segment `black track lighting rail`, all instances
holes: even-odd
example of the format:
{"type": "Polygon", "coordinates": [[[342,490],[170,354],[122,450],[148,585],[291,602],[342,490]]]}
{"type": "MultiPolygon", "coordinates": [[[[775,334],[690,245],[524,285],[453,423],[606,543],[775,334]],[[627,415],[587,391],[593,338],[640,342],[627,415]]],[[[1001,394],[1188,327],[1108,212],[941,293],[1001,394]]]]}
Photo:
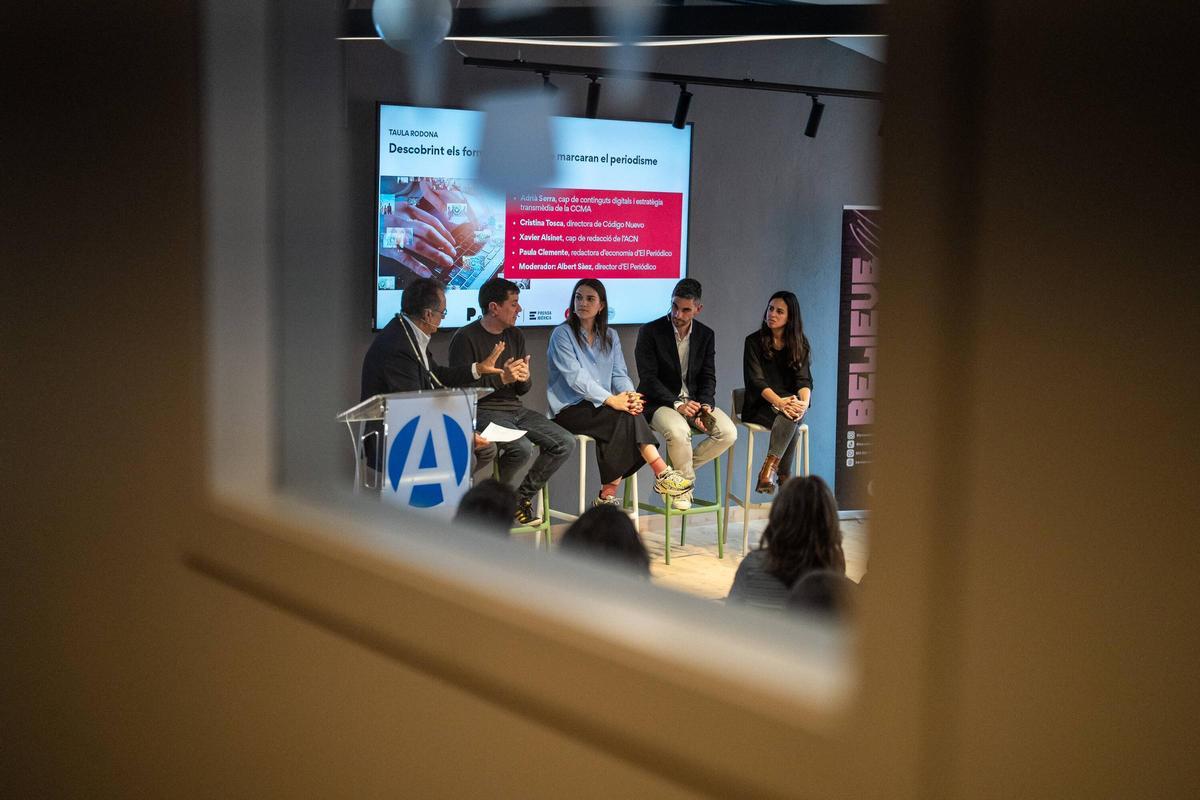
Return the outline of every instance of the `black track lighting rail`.
{"type": "Polygon", "coordinates": [[[464,57],[463,65],[482,68],[524,71],[546,75],[551,73],[585,76],[591,78],[607,77],[676,84],[682,87],[690,85],[702,85],[726,88],[781,92],[830,97],[840,97],[869,100],[882,100],[882,93],[870,91],[785,83],[761,81],[748,78],[737,79],[658,72],[648,72],[615,68],[532,62],[521,60],[510,60],[464,57]]]}

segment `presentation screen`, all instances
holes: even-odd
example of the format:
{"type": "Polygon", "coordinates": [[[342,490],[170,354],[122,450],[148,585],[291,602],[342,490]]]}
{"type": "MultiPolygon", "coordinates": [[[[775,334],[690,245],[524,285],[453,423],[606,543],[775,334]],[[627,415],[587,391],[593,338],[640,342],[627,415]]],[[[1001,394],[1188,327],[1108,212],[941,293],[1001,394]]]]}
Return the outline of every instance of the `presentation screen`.
{"type": "Polygon", "coordinates": [[[686,274],[692,128],[674,129],[671,124],[560,117],[550,118],[555,172],[545,186],[523,189],[483,187],[477,175],[485,116],[483,112],[380,104],[378,108],[378,191],[375,328],[382,328],[400,309],[404,286],[417,277],[434,277],[446,286],[447,315],[442,327],[460,327],[478,316],[478,288],[497,275],[518,284],[523,311],[519,326],[552,326],[563,322],[574,282],[586,276],[602,280],[607,290],[610,324],[644,323],[668,312],[671,287],[686,274]]]}

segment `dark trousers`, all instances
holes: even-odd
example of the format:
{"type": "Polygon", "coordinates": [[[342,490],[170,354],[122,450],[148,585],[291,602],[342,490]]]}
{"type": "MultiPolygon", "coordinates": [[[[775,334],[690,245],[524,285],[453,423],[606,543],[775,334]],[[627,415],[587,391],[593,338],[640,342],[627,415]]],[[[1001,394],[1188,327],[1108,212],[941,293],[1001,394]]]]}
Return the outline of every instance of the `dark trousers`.
{"type": "Polygon", "coordinates": [[[510,428],[526,431],[526,436],[511,442],[497,443],[500,480],[515,489],[520,500],[530,499],[539,492],[554,472],[569,458],[575,447],[575,439],[573,435],[541,414],[522,407],[507,409],[491,409],[481,404],[477,410],[477,428],[481,431],[491,423],[510,428]],[[527,464],[529,468],[519,486],[514,482],[527,464]],[[533,452],[536,445],[538,452],[536,459],[533,452]]]}
{"type": "Polygon", "coordinates": [[[771,426],[768,454],[780,458],[779,470],[785,474],[791,475],[795,450],[801,421],[793,421],[782,414],[776,414],[771,426]]]}

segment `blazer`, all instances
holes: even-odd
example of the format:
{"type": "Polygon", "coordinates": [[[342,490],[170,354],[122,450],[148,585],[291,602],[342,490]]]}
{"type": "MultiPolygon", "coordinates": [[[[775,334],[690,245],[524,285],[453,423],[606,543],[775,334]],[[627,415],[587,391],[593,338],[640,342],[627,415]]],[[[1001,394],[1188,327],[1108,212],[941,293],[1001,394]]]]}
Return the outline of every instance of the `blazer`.
{"type": "Polygon", "coordinates": [[[396,315],[375,338],[363,360],[360,401],[377,394],[437,388],[430,373],[446,386],[467,386],[475,381],[470,364],[447,367],[438,365],[430,352],[426,350],[428,369],[422,364],[415,347],[418,337],[401,315],[396,315]]]}
{"type": "Polygon", "coordinates": [[[635,357],[639,378],[638,391],[645,396],[645,416],[650,420],[658,409],[664,406],[673,407],[686,380],[689,398],[715,408],[715,336],[713,330],[694,318],[690,337],[687,376],[681,375],[680,364],[674,329],[668,314],[642,326],[639,330],[635,352],[635,357]]]}
{"type": "MultiPolygon", "coordinates": [[[[380,394],[436,388],[431,376],[431,371],[444,386],[465,386],[475,382],[471,364],[449,367],[439,366],[426,349],[429,370],[421,363],[415,347],[418,337],[401,315],[397,314],[375,338],[364,357],[361,380],[361,400],[380,394]]],[[[378,470],[374,448],[368,447],[365,453],[368,466],[378,470]]],[[[364,433],[382,432],[382,424],[377,422],[367,423],[364,433]]]]}

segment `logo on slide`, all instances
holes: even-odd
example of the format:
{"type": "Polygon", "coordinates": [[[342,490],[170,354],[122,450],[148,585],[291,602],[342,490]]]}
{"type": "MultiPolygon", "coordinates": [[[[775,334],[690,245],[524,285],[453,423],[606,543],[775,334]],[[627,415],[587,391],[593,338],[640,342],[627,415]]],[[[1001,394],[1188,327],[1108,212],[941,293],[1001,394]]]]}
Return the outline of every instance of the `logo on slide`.
{"type": "Polygon", "coordinates": [[[447,495],[462,485],[466,478],[471,452],[468,438],[462,427],[451,416],[431,414],[416,417],[402,425],[389,451],[387,465],[388,480],[393,490],[399,494],[408,489],[407,505],[416,508],[433,508],[443,503],[447,495]]]}

